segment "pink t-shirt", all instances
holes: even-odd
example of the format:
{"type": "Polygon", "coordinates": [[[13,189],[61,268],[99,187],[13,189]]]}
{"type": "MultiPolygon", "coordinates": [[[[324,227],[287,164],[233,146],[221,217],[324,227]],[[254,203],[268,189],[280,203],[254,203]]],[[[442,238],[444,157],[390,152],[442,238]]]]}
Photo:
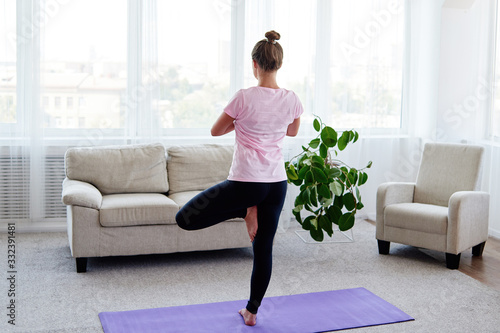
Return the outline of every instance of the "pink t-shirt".
{"type": "Polygon", "coordinates": [[[239,90],[225,108],[224,112],[234,119],[236,138],[233,160],[228,178],[229,180],[250,182],[279,182],[287,179],[282,151],[282,143],[287,131],[288,126],[303,113],[303,107],[298,97],[294,92],[284,89],[276,89],[261,87],[254,87],[239,90]]]}

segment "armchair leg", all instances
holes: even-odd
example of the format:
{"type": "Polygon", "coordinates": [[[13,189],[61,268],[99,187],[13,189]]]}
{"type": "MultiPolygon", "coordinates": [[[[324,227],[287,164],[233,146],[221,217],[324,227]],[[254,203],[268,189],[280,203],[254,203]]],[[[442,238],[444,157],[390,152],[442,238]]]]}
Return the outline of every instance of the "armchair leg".
{"type": "Polygon", "coordinates": [[[472,252],[473,256],[482,256],[482,255],[485,245],[486,242],[483,242],[477,245],[472,248],[472,252]]]}
{"type": "Polygon", "coordinates": [[[84,273],[86,272],[87,264],[87,259],[89,258],[83,257],[79,258],[75,258],[76,260],[76,265],[77,273],[84,273]]]}
{"type": "Polygon", "coordinates": [[[390,242],[382,240],[376,240],[378,241],[378,245],[379,253],[380,254],[386,255],[389,254],[390,246],[390,242]]]}
{"type": "Polygon", "coordinates": [[[446,264],[447,268],[452,269],[458,269],[460,261],[461,254],[454,254],[446,253],[446,264]]]}

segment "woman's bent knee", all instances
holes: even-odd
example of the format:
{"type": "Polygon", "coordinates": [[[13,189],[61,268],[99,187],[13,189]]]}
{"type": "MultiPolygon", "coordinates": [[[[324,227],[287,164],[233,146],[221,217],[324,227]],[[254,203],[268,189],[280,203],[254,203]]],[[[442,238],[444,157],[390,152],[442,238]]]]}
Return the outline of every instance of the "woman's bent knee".
{"type": "Polygon", "coordinates": [[[193,226],[190,222],[192,216],[187,209],[181,209],[176,215],[175,219],[178,225],[181,229],[188,230],[194,230],[193,226]]]}

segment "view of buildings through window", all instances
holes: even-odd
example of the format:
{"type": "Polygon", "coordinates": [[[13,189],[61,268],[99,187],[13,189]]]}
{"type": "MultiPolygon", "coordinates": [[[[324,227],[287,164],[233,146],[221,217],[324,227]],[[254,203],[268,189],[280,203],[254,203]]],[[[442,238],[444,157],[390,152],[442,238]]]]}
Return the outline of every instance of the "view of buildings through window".
{"type": "MultiPolygon", "coordinates": [[[[328,100],[318,113],[337,128],[399,128],[401,121],[402,62],[404,25],[403,2],[385,1],[359,2],[331,1],[329,40],[316,41],[318,27],[316,23],[317,8],[315,2],[292,1],[289,7],[281,0],[273,1],[274,8],[253,8],[253,3],[247,5],[245,25],[245,55],[249,58],[242,69],[230,69],[231,45],[231,15],[235,5],[229,0],[206,1],[202,0],[177,1],[157,0],[156,7],[157,71],[154,75],[154,84],[158,85],[158,95],[153,97],[157,111],[155,115],[162,128],[209,128],[229,100],[230,70],[245,71],[244,88],[256,84],[251,71],[250,51],[256,41],[262,38],[265,32],[260,30],[270,24],[283,35],[281,42],[285,50],[285,62],[279,77],[282,86],[296,91],[311,117],[319,83],[327,92],[328,100]],[[329,47],[328,80],[318,83],[316,63],[319,42],[329,47]],[[250,15],[265,12],[269,10],[273,14],[271,19],[264,17],[264,24],[256,25],[250,15]],[[296,17],[301,17],[301,25],[296,24],[296,17]],[[391,4],[397,3],[400,8],[391,8],[391,4]],[[178,14],[190,12],[188,16],[178,14]]],[[[43,113],[43,127],[51,129],[122,129],[127,126],[128,63],[127,54],[129,45],[127,1],[72,0],[63,2],[54,11],[42,10],[44,22],[40,30],[40,108],[43,113]]],[[[13,13],[8,21],[1,23],[2,35],[0,57],[2,69],[0,88],[0,123],[16,123],[15,38],[7,38],[15,35],[15,1],[5,1],[3,7],[13,13]]]]}
{"type": "Polygon", "coordinates": [[[104,2],[92,0],[93,1],[73,0],[62,4],[52,11],[50,15],[46,12],[46,23],[41,26],[40,35],[42,48],[40,65],[41,75],[41,107],[46,128],[68,129],[103,128],[124,128],[125,112],[122,101],[126,95],[127,83],[127,6],[126,2],[114,0],[104,2]],[[80,30],[74,27],[85,27],[80,30]]]}
{"type": "Polygon", "coordinates": [[[330,98],[328,106],[328,122],[340,128],[399,128],[401,124],[401,109],[404,37],[404,1],[333,1],[331,9],[330,74],[330,98]],[[345,15],[345,13],[356,13],[356,15],[345,15]]]}

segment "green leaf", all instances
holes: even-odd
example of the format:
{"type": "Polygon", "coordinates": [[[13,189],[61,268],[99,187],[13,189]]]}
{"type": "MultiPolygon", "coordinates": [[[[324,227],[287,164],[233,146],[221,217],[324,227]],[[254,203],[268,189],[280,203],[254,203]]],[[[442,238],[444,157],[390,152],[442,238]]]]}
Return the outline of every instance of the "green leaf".
{"type": "Polygon", "coordinates": [[[322,141],[318,138],[311,140],[309,144],[310,147],[314,149],[316,149],[319,145],[321,142],[322,141]]]}
{"type": "Polygon", "coordinates": [[[317,118],[315,120],[314,118],[313,125],[314,129],[318,132],[319,132],[321,127],[320,124],[320,123],[317,118]]]}
{"type": "Polygon", "coordinates": [[[328,147],[323,143],[321,143],[319,149],[320,155],[322,158],[326,158],[328,154],[328,147]]]}
{"type": "Polygon", "coordinates": [[[330,206],[327,210],[327,214],[329,218],[330,221],[336,224],[338,224],[339,219],[342,215],[342,212],[340,208],[336,206],[330,206]]]}
{"type": "Polygon", "coordinates": [[[303,205],[297,205],[297,207],[296,205],[292,211],[295,212],[299,212],[303,209],[303,205]]]}
{"type": "Polygon", "coordinates": [[[310,192],[309,188],[306,188],[302,193],[301,191],[301,196],[305,205],[311,205],[310,192]]]}
{"type": "Polygon", "coordinates": [[[327,183],[328,181],[328,179],[324,172],[319,168],[317,167],[313,167],[312,170],[313,175],[315,180],[320,183],[327,183]]]}
{"type": "Polygon", "coordinates": [[[358,188],[356,186],[355,190],[356,194],[356,198],[359,203],[361,200],[361,196],[358,188]]]}
{"type": "Polygon", "coordinates": [[[314,183],[314,176],[312,171],[310,170],[308,170],[305,175],[305,183],[311,185],[314,183]]]}
{"type": "Polygon", "coordinates": [[[311,223],[311,220],[315,217],[313,216],[312,215],[305,218],[302,224],[302,228],[305,230],[310,230],[314,228],[311,223]]]}
{"type": "Polygon", "coordinates": [[[312,206],[316,206],[318,205],[317,198],[317,194],[316,187],[311,187],[310,192],[310,202],[312,206]]]}
{"type": "Polygon", "coordinates": [[[370,160],[366,167],[367,168],[371,168],[372,164],[372,160],[371,162],[370,160]]]}
{"type": "Polygon", "coordinates": [[[339,230],[342,231],[346,231],[350,229],[354,226],[355,218],[354,219],[354,214],[350,213],[346,213],[340,217],[338,225],[339,225],[339,230]]]}
{"type": "Polygon", "coordinates": [[[314,216],[310,221],[311,226],[315,229],[318,229],[318,221],[314,216]]]}
{"type": "Polygon", "coordinates": [[[355,200],[354,196],[351,192],[347,192],[343,197],[343,202],[345,206],[348,211],[353,211],[351,210],[355,209],[355,200]]]}
{"type": "Polygon", "coordinates": [[[357,210],[361,210],[364,206],[359,200],[356,207],[357,210]]]}
{"type": "Polygon", "coordinates": [[[304,201],[301,195],[298,195],[295,199],[294,206],[304,205],[304,201]]]}
{"type": "Polygon", "coordinates": [[[326,231],[329,236],[331,237],[333,234],[332,222],[329,220],[327,216],[323,215],[322,214],[319,218],[319,224],[322,229],[326,231]]]}
{"type": "Polygon", "coordinates": [[[354,138],[353,143],[354,143],[358,140],[359,136],[359,133],[355,131],[354,132],[354,138]]]}
{"type": "Polygon", "coordinates": [[[315,155],[314,154],[311,158],[312,164],[318,166],[322,168],[324,168],[325,164],[325,162],[323,158],[319,156],[315,155]]]}
{"type": "Polygon", "coordinates": [[[311,237],[316,241],[318,242],[322,242],[324,238],[323,230],[321,228],[318,230],[313,230],[315,229],[310,230],[311,237]]]}
{"type": "Polygon", "coordinates": [[[347,176],[351,186],[356,184],[357,182],[358,177],[356,168],[355,170],[353,167],[349,172],[347,176]]]}
{"type": "Polygon", "coordinates": [[[338,177],[342,174],[341,170],[335,167],[334,167],[328,170],[328,176],[331,178],[336,178],[338,177]]]}
{"type": "Polygon", "coordinates": [[[341,196],[343,192],[343,185],[337,180],[336,180],[331,183],[330,183],[329,187],[331,192],[336,196],[341,196]]]}
{"type": "Polygon", "coordinates": [[[320,137],[324,144],[328,147],[334,147],[337,142],[337,132],[332,128],[328,126],[326,126],[321,132],[320,137]]]}
{"type": "Polygon", "coordinates": [[[327,199],[325,197],[321,203],[322,207],[326,208],[332,205],[333,203],[333,197],[331,197],[327,199]]]}
{"type": "Polygon", "coordinates": [[[300,212],[292,212],[295,217],[298,223],[299,222],[302,226],[303,224],[303,223],[300,212]]]}
{"type": "Polygon", "coordinates": [[[320,184],[318,187],[318,194],[322,196],[323,198],[330,199],[332,197],[329,188],[324,184],[320,184]]]}
{"type": "Polygon", "coordinates": [[[366,183],[367,179],[368,179],[368,177],[367,173],[360,171],[359,173],[358,182],[358,186],[360,186],[366,183]]]}
{"type": "Polygon", "coordinates": [[[310,168],[310,166],[303,166],[299,171],[298,175],[299,179],[305,179],[305,175],[306,173],[310,168]]]}
{"type": "Polygon", "coordinates": [[[287,175],[289,180],[297,180],[298,178],[298,176],[295,168],[293,164],[291,164],[287,170],[287,175]]]}
{"type": "Polygon", "coordinates": [[[343,151],[346,147],[348,143],[350,138],[350,134],[349,131],[344,131],[338,141],[338,147],[340,151],[343,151]]]}
{"type": "Polygon", "coordinates": [[[344,205],[343,202],[343,196],[336,196],[334,200],[334,206],[338,207],[341,211],[344,205]]]}

